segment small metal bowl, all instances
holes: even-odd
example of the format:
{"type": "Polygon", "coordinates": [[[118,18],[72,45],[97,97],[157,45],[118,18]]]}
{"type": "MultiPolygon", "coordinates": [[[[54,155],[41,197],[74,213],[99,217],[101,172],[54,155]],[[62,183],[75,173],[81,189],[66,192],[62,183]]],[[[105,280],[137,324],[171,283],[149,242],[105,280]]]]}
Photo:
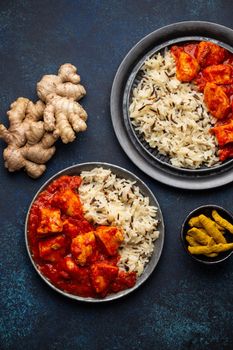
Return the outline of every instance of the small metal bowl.
{"type": "Polygon", "coordinates": [[[151,274],[159,261],[162,252],[164,241],[164,223],[162,213],[158,201],[145,183],[132,173],[118,166],[106,163],[94,162],[90,162],[71,166],[57,173],[44,183],[35,195],[29,207],[26,218],[25,227],[25,238],[27,251],[33,266],[39,275],[52,289],[69,298],[85,302],[93,302],[91,303],[111,301],[125,296],[138,288],[142,284],[144,283],[151,274]],[[154,243],[154,250],[150,259],[144,270],[143,274],[138,278],[135,285],[131,288],[112,294],[107,295],[105,298],[99,298],[83,297],[66,292],[58,288],[51,283],[48,278],[41,273],[33,258],[28,239],[28,227],[30,210],[34,202],[42,191],[46,189],[49,184],[54,180],[63,175],[79,175],[83,171],[89,171],[97,167],[101,167],[110,170],[119,177],[134,181],[136,186],[140,187],[140,191],[144,196],[149,197],[150,205],[158,207],[157,211],[158,229],[160,233],[159,238],[154,243]]]}
{"type": "MultiPolygon", "coordinates": [[[[211,205],[207,205],[201,206],[197,208],[190,212],[188,216],[186,217],[181,229],[181,240],[184,248],[188,255],[194,260],[200,263],[211,265],[217,264],[224,261],[229,258],[232,254],[233,250],[231,250],[224,252],[219,253],[216,257],[211,258],[204,255],[195,255],[190,253],[188,249],[188,243],[185,238],[186,234],[186,233],[190,227],[188,223],[191,218],[199,215],[203,214],[208,217],[211,218],[211,212],[215,209],[223,218],[227,220],[231,223],[233,224],[233,215],[228,211],[222,207],[215,205],[209,204],[211,205]]],[[[226,239],[228,244],[233,242],[233,234],[229,233],[225,233],[224,236],[226,239]]]]}

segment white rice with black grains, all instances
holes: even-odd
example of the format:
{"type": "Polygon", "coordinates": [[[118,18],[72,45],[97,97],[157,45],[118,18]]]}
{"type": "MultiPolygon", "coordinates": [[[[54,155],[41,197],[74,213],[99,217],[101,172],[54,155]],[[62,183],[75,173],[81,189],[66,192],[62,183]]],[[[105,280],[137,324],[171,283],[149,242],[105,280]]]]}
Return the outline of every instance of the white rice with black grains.
{"type": "Polygon", "coordinates": [[[194,169],[204,165],[208,167],[215,165],[219,162],[217,154],[218,150],[216,137],[209,132],[216,120],[208,113],[203,100],[203,94],[198,91],[192,83],[182,83],[176,77],[176,68],[175,61],[168,50],[163,57],[160,53],[146,61],[142,68],[142,78],[139,83],[133,90],[132,99],[129,109],[129,115],[132,123],[135,128],[143,137],[152,148],[157,148],[159,153],[170,157],[171,164],[177,167],[190,168],[194,169]]]}
{"type": "Polygon", "coordinates": [[[84,208],[84,214],[86,219],[90,222],[101,225],[109,225],[123,228],[124,241],[119,249],[121,257],[118,266],[127,271],[134,271],[140,276],[149,260],[154,248],[154,242],[159,236],[159,231],[157,230],[158,222],[156,218],[157,210],[156,206],[151,206],[149,202],[149,198],[142,195],[138,186],[135,185],[135,182],[119,177],[112,173],[109,169],[96,168],[90,171],[84,171],[81,173],[82,183],[79,189],[79,196],[84,208]]]}

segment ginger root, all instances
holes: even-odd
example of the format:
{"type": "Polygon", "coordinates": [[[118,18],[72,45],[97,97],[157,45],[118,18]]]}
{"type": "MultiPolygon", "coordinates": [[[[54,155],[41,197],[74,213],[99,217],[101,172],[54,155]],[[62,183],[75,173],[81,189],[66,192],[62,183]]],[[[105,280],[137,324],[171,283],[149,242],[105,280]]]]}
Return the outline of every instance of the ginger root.
{"type": "Polygon", "coordinates": [[[7,113],[9,120],[9,126],[8,130],[3,124],[0,124],[0,136],[8,145],[3,153],[6,168],[11,172],[24,168],[29,176],[36,178],[42,175],[46,168],[45,163],[52,157],[55,152],[54,142],[60,137],[64,143],[72,142],[75,138],[75,133],[86,130],[86,126],[87,113],[77,101],[81,99],[86,93],[85,89],[80,83],[80,77],[77,73],[76,67],[70,64],[65,64],[60,67],[57,75],[45,75],[37,85],[37,92],[40,99],[35,104],[26,98],[21,97],[11,104],[11,108],[7,113]]]}
{"type": "Polygon", "coordinates": [[[75,138],[75,132],[85,131],[87,126],[86,125],[87,113],[77,101],[81,99],[86,93],[85,88],[80,83],[80,76],[75,72],[77,71],[76,67],[70,64],[65,64],[60,67],[57,75],[46,75],[42,77],[41,81],[37,83],[37,93],[40,99],[46,103],[44,115],[45,130],[53,132],[54,136],[56,137],[60,136],[63,143],[72,142],[75,138]]]}
{"type": "Polygon", "coordinates": [[[10,125],[8,129],[2,124],[0,124],[0,136],[8,145],[4,150],[3,155],[5,162],[5,167],[11,172],[13,172],[24,168],[29,176],[36,178],[42,175],[46,168],[44,164],[51,158],[55,151],[55,147],[53,145],[57,138],[51,133],[45,132],[44,123],[41,119],[43,118],[44,105],[42,101],[37,101],[35,104],[26,98],[21,97],[11,104],[11,109],[7,112],[10,125]]]}

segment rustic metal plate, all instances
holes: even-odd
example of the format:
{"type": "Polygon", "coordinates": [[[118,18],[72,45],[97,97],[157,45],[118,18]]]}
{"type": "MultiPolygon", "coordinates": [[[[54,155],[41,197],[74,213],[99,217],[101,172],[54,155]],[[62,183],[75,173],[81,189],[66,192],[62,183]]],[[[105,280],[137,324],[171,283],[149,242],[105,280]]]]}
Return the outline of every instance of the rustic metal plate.
{"type": "Polygon", "coordinates": [[[169,164],[168,159],[163,158],[159,158],[157,154],[151,154],[151,150],[137,137],[129,121],[128,112],[128,106],[131,88],[139,69],[147,57],[160,50],[179,41],[189,41],[194,38],[201,40],[210,40],[232,51],[233,43],[233,30],[217,24],[206,22],[195,21],[193,22],[182,22],[170,25],[157,30],[144,38],[131,49],[122,62],[117,72],[113,83],[111,95],[111,114],[113,126],[117,137],[122,147],[131,160],[142,170],[155,179],[163,183],[179,188],[199,190],[217,187],[228,183],[233,180],[233,161],[229,160],[223,164],[210,168],[204,168],[197,171],[196,170],[177,168],[169,164]]]}
{"type": "Polygon", "coordinates": [[[81,301],[94,303],[99,302],[103,302],[115,300],[127,295],[138,288],[138,287],[144,283],[151,274],[156,266],[160,258],[163,249],[165,230],[162,212],[155,196],[146,185],[146,184],[135,175],[127,170],[115,165],[97,162],[92,162],[90,163],[84,163],[71,166],[57,173],[44,183],[33,198],[27,213],[25,225],[25,236],[27,252],[34,267],[41,278],[52,288],[61,294],[72,299],[81,301]],[[104,298],[86,298],[68,293],[54,286],[39,270],[33,258],[28,241],[28,225],[29,215],[32,205],[40,193],[55,179],[63,175],[79,175],[83,171],[88,171],[96,167],[102,167],[110,170],[119,177],[135,181],[135,185],[139,187],[142,194],[145,196],[149,197],[150,205],[158,207],[157,214],[157,218],[159,222],[158,227],[160,234],[158,239],[154,243],[154,250],[150,259],[142,275],[138,279],[134,287],[109,295],[104,298]]]}
{"type": "Polygon", "coordinates": [[[141,69],[145,62],[147,60],[152,57],[158,53],[164,54],[164,51],[174,45],[187,43],[191,43],[203,41],[210,41],[226,49],[233,54],[233,48],[219,41],[210,38],[197,36],[190,36],[188,37],[184,37],[171,40],[164,43],[155,48],[144,56],[134,68],[131,73],[128,79],[125,90],[123,100],[123,105],[126,107],[123,111],[125,127],[128,132],[129,137],[135,137],[140,147],[158,162],[165,166],[169,167],[173,171],[178,171],[182,173],[192,174],[192,173],[200,175],[213,172],[217,172],[226,167],[233,165],[233,159],[230,159],[222,163],[212,167],[203,166],[197,169],[180,168],[175,166],[171,164],[169,156],[162,155],[157,148],[152,148],[144,138],[142,134],[139,133],[133,125],[130,119],[129,112],[129,107],[132,100],[132,94],[133,90],[138,84],[142,78],[141,73],[141,69]]]}

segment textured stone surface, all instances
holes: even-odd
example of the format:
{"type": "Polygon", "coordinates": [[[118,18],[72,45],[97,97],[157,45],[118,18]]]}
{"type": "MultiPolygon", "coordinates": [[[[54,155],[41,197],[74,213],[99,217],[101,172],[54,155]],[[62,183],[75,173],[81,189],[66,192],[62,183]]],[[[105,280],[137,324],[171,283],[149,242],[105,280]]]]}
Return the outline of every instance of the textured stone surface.
{"type": "MultiPolygon", "coordinates": [[[[82,79],[88,93],[82,102],[89,115],[87,132],[79,134],[75,142],[65,146],[58,144],[56,154],[48,164],[48,169],[42,178],[34,181],[22,173],[9,174],[4,168],[0,158],[0,189],[1,243],[0,276],[1,280],[0,301],[0,348],[4,350],[39,349],[63,350],[96,349],[198,349],[232,349],[233,333],[233,258],[218,267],[207,267],[196,264],[183,251],[179,238],[180,227],[185,216],[197,206],[209,203],[221,205],[232,211],[232,199],[233,183],[221,188],[201,192],[182,191],[167,187],[151,179],[132,164],[119,145],[112,128],[109,107],[110,92],[113,79],[120,62],[132,46],[145,35],[164,25],[185,20],[206,20],[232,27],[232,1],[211,0],[167,1],[79,1],[52,0],[48,1],[0,1],[0,101],[1,121],[6,122],[6,112],[11,102],[19,96],[24,96],[32,99],[36,98],[35,85],[43,74],[55,73],[61,63],[70,62],[78,66],[82,79]],[[114,163],[132,171],[148,184],[161,204],[166,225],[165,247],[159,264],[149,280],[135,292],[122,300],[102,305],[83,304],[66,299],[51,289],[39,278],[31,264],[26,252],[24,238],[24,220],[30,201],[43,182],[56,172],[67,166],[87,161],[104,161],[114,163]]],[[[1,141],[0,148],[1,154],[5,144],[1,141]]]]}

